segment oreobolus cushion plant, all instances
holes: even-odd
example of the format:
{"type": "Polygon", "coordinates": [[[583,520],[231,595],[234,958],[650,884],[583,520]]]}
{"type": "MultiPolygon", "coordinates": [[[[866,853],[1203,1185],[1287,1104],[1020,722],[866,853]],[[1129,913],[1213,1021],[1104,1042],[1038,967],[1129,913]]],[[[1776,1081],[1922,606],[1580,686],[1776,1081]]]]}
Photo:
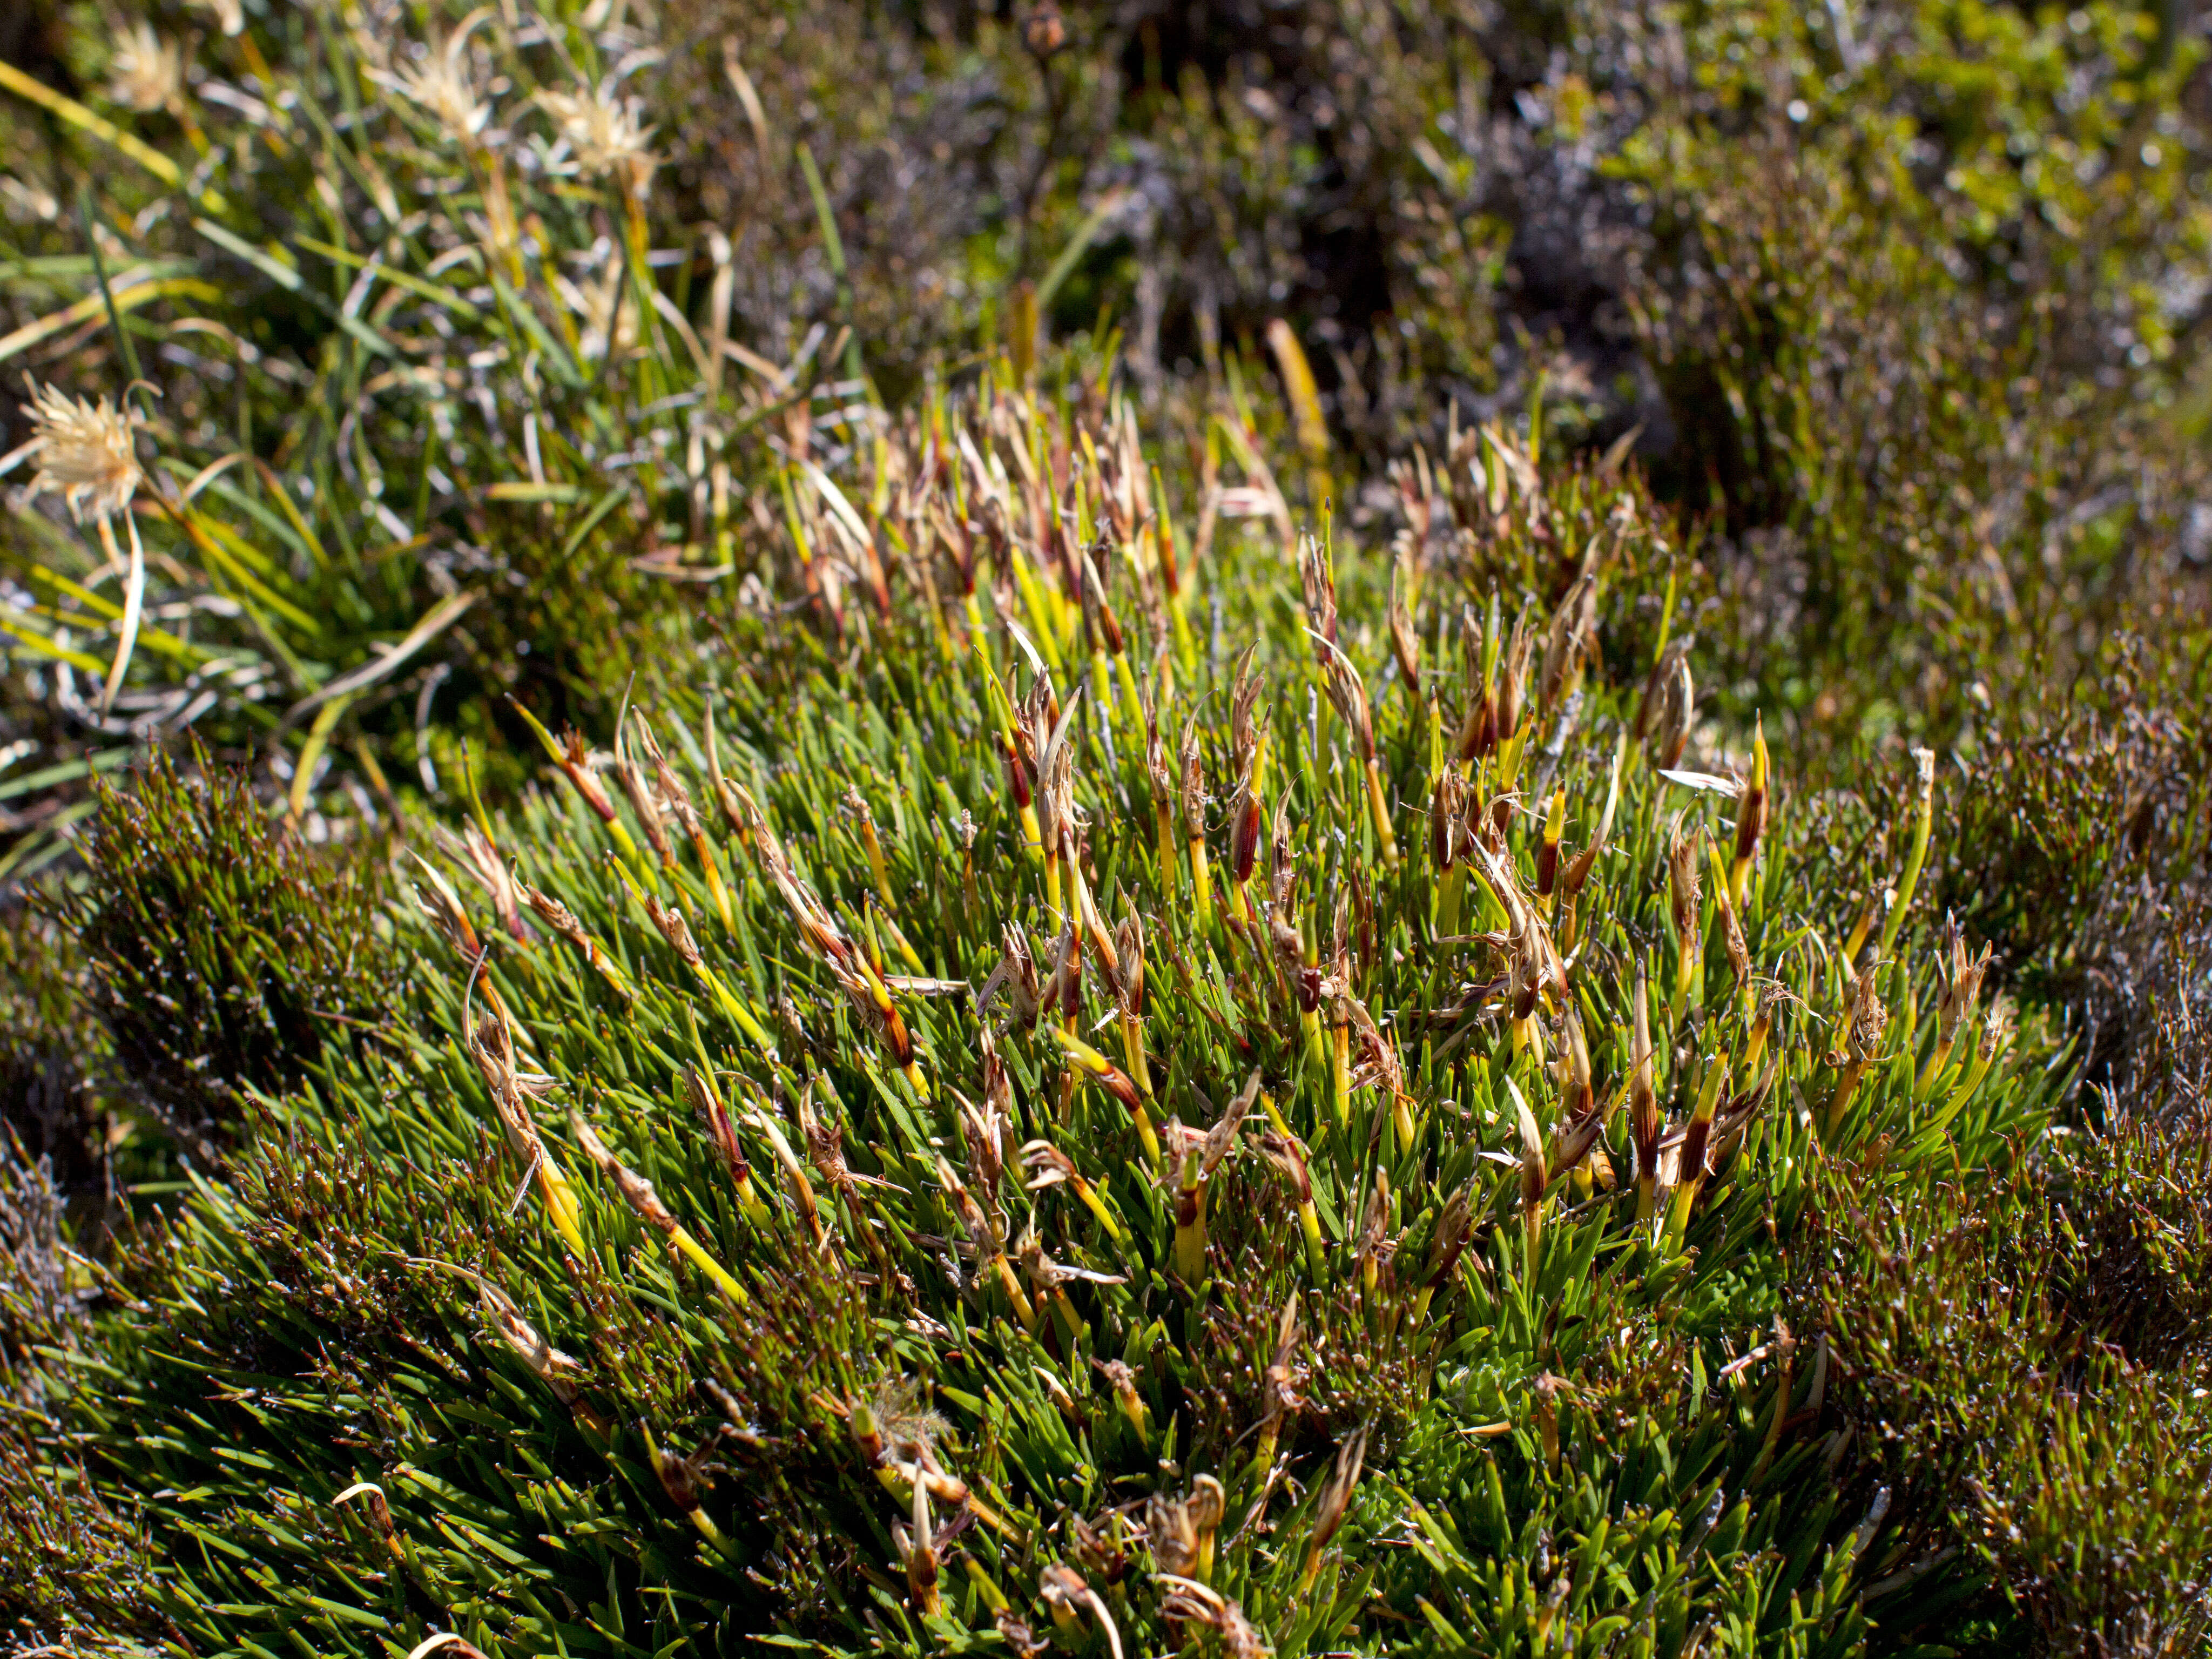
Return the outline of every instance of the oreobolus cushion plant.
{"type": "Polygon", "coordinates": [[[818,1652],[1843,1654],[1915,1626],[1921,1538],[1863,1493],[1828,1333],[1792,1313],[1791,1277],[1844,1164],[1863,1195],[2008,1181],[2060,1079],[2012,1062],[2010,1015],[1981,991],[1987,959],[1915,901],[1941,814],[1931,757],[1906,763],[1890,867],[1838,872],[1810,838],[1758,728],[1728,740],[1698,720],[1691,594],[1638,489],[1600,467],[1548,468],[1496,426],[1403,471],[1395,541],[1358,547],[1317,519],[1176,517],[1118,400],[1034,395],[1004,367],[793,495],[781,594],[736,679],[681,684],[595,738],[543,728],[544,787],[408,864],[416,970],[382,1024],[255,1109],[246,1153],[134,1252],[66,1408],[70,1445],[155,1559],[135,1638],[178,1652],[659,1654],[780,1644],[818,1652]]]}

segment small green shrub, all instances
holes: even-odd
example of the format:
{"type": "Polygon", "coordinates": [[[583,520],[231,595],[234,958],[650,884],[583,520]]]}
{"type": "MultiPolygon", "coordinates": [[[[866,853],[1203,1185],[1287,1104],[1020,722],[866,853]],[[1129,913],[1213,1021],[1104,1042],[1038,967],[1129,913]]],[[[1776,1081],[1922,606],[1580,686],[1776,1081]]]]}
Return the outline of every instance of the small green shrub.
{"type": "Polygon", "coordinates": [[[103,1212],[107,1197],[109,1117],[94,1081],[106,1048],[105,1031],[84,1000],[81,961],[67,933],[22,907],[0,919],[0,1132],[12,1138],[27,1162],[46,1164],[52,1181],[70,1202],[103,1212]]]}
{"type": "Polygon", "coordinates": [[[52,1444],[14,1422],[0,1425],[0,1637],[15,1653],[50,1650],[140,1659],[163,1632],[160,1620],[149,1611],[152,1569],[144,1536],[126,1511],[118,1511],[96,1491],[82,1467],[57,1458],[52,1444]]]}
{"type": "Polygon", "coordinates": [[[1799,1328],[1817,1332],[1832,1353],[1831,1459],[1863,1495],[1878,1492],[1891,1522],[1869,1559],[1869,1608],[1884,1626],[1929,1629],[1991,1599],[1974,1565],[1985,1564],[2024,1624],[2008,1640],[2037,1639],[2049,1652],[2181,1653],[2203,1636],[2208,1603],[2205,1380],[2212,1372],[2212,1125],[2201,1112],[2160,1117],[2123,1113],[2100,1131],[2052,1137],[1993,1186],[1963,1193],[1931,1171],[1869,1198],[1872,1170],[1856,1164],[1834,1171],[1818,1247],[1799,1258],[1793,1294],[1799,1328]]]}
{"type": "Polygon", "coordinates": [[[58,903],[54,918],[73,933],[85,959],[88,1004],[106,1026],[121,1089],[146,1105],[196,1158],[214,1159],[232,1142],[247,1091],[276,1093],[296,1085],[348,1024],[373,1024],[383,1018],[395,989],[382,975],[376,883],[368,866],[315,854],[271,818],[243,776],[205,765],[189,776],[157,754],[125,789],[103,784],[86,840],[84,884],[58,903]]]}
{"type": "Polygon", "coordinates": [[[2032,1622],[2042,1653],[2094,1654],[2152,1659],[2201,1652],[2212,1631],[2212,1372],[2120,1372],[2082,1395],[2045,1387],[2031,1396],[2037,1411],[2019,1410],[1996,1432],[1978,1512],[1969,1522],[1976,1547],[2032,1622]]]}
{"type": "Polygon", "coordinates": [[[43,1401],[45,1365],[41,1351],[59,1344],[73,1331],[79,1306],[61,1253],[62,1203],[44,1161],[32,1162],[12,1135],[0,1141],[0,1397],[34,1407],[43,1401]]]}
{"type": "Polygon", "coordinates": [[[52,1645],[88,1652],[139,1652],[131,1637],[149,1632],[149,1555],[126,1498],[119,1509],[97,1489],[53,1416],[76,1386],[70,1368],[87,1357],[90,1304],[98,1298],[82,1255],[65,1247],[69,1229],[64,1196],[50,1177],[51,1158],[30,1159],[12,1125],[0,1131],[0,1644],[14,1653],[52,1645]]]}

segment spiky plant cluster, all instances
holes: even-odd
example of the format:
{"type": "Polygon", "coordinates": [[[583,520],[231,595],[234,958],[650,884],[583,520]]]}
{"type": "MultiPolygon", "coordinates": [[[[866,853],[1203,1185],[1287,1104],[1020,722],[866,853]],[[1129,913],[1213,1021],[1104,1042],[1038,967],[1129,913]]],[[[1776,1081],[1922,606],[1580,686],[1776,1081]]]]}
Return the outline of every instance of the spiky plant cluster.
{"type": "Polygon", "coordinates": [[[1958,1188],[1935,1170],[1876,1188],[1864,1179],[1870,1148],[1827,1170],[1822,1218],[1791,1277],[1790,1317],[1822,1327],[1838,1420],[1832,1441],[1842,1480],[1858,1502],[1885,1506],[1892,1550],[1864,1594],[1883,1623],[1948,1615],[1955,1626],[2005,1596],[2023,1617],[2014,1639],[2045,1650],[2154,1654],[2195,1651],[2212,1626],[2212,1578],[2206,1576],[2212,1467],[2204,1274],[2212,1270],[2212,1206],[2203,1195],[2212,1141],[2201,1112],[2173,1120],[2126,1115],[2101,1133],[2053,1137],[1998,1194],[1958,1188]]]}
{"type": "Polygon", "coordinates": [[[389,987],[374,977],[380,951],[374,872],[363,865],[347,869],[311,856],[292,832],[269,821],[240,778],[209,768],[201,752],[199,775],[187,775],[158,754],[127,792],[100,786],[98,814],[83,844],[91,884],[52,899],[52,920],[68,929],[84,957],[85,1004],[105,1028],[123,1097],[161,1121],[185,1152],[210,1162],[227,1148],[249,1091],[290,1088],[348,1027],[375,1024],[389,987]]]}
{"type": "MultiPolygon", "coordinates": [[[[1785,783],[1759,741],[1734,757],[1693,734],[1693,686],[1668,599],[1615,579],[1655,553],[1633,489],[1588,470],[1545,478],[1514,434],[1490,428],[1434,484],[1439,546],[1462,534],[1534,580],[1472,596],[1419,537],[1394,550],[1175,530],[1126,412],[1108,399],[1055,410],[999,374],[878,452],[875,474],[793,492],[793,641],[820,641],[814,665],[628,714],[604,741],[544,731],[544,791],[413,864],[420,992],[258,1117],[254,1148],[129,1262],[68,1443],[141,1510],[159,1563],[146,1614],[200,1653],[295,1640],[329,1653],[739,1650],[758,1636],[827,1651],[1635,1651],[1854,1652],[1891,1611],[1860,1601],[1908,1543],[1859,1493],[1827,1335],[1784,1304],[1793,1253],[1811,1247],[1838,1159],[1869,1199],[1929,1179],[1993,1187],[2042,1122],[2046,1079],[2009,1061],[2008,1028],[1914,902],[1916,859],[1871,873],[1892,901],[1871,927],[1796,852],[1785,783]]],[[[1918,793],[1900,848],[1942,836],[1933,797],[1918,793]]]]}
{"type": "Polygon", "coordinates": [[[105,1197],[109,1123],[89,1080],[105,1049],[103,1028],[81,998],[81,964],[66,936],[51,924],[20,912],[0,923],[0,1117],[30,1163],[46,1162],[50,1180],[68,1196],[95,1204],[105,1197]]]}

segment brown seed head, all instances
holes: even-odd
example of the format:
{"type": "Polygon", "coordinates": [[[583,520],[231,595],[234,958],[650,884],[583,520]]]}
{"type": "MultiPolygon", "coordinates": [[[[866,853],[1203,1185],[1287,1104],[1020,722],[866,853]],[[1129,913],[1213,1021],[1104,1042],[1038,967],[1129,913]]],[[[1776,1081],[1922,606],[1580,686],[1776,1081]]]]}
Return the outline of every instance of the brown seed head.
{"type": "Polygon", "coordinates": [[[1723,945],[1735,982],[1741,988],[1748,988],[1753,981],[1753,966],[1747,940],[1725,882],[1716,880],[1714,891],[1717,908],[1721,921],[1723,945]]]}
{"type": "Polygon", "coordinates": [[[1146,1530],[1157,1571],[1182,1577],[1197,1570],[1200,1548],[1199,1529],[1187,1501],[1154,1493],[1147,1504],[1146,1530]]]}
{"type": "Polygon", "coordinates": [[[1291,1188],[1294,1202],[1300,1206],[1312,1202],[1312,1185],[1307,1160],[1300,1146],[1272,1128],[1262,1133],[1255,1145],[1264,1158],[1283,1174],[1291,1188]]]}
{"type": "Polygon", "coordinates": [[[523,902],[557,935],[579,948],[588,948],[592,941],[577,917],[558,898],[518,883],[517,893],[523,902]]]}
{"type": "Polygon", "coordinates": [[[431,884],[428,892],[418,886],[414,889],[419,908],[461,957],[472,966],[484,955],[484,948],[456,892],[442,875],[421,859],[416,860],[431,884]]]}
{"type": "Polygon", "coordinates": [[[1196,722],[1194,717],[1187,723],[1180,753],[1182,776],[1182,803],[1187,836],[1194,839],[1203,835],[1206,798],[1196,722]]]}
{"type": "Polygon", "coordinates": [[[1877,1057],[1888,1020],[1888,1011],[1877,994],[1878,963],[1869,964],[1861,971],[1856,982],[1842,1049],[1830,1057],[1831,1065],[1866,1065],[1877,1057]]]}
{"type": "Polygon", "coordinates": [[[664,907],[653,895],[647,895],[643,900],[647,913],[670,946],[687,966],[696,969],[702,963],[702,956],[692,935],[682,910],[674,903],[664,907]]]}
{"type": "MultiPolygon", "coordinates": [[[[649,842],[665,868],[673,863],[673,853],[666,829],[663,807],[656,796],[647,775],[647,766],[628,757],[623,733],[617,733],[617,756],[611,769],[649,842]]],[[[640,731],[644,732],[644,721],[639,720],[640,731]]],[[[644,740],[649,744],[651,741],[648,732],[644,740]]]]}
{"type": "Polygon", "coordinates": [[[1079,1183],[1082,1179],[1072,1159],[1048,1141],[1038,1139],[1024,1143],[1020,1151],[1021,1162],[1030,1176],[1024,1186],[1027,1191],[1041,1191],[1055,1185],[1079,1183]]]}
{"type": "Polygon", "coordinates": [[[1688,665],[1694,636],[1686,635],[1671,641],[1650,670],[1639,701],[1632,730],[1637,739],[1645,744],[1653,765],[1664,768],[1677,765],[1686,741],[1694,704],[1694,682],[1688,665]]]}
{"type": "Polygon", "coordinates": [[[1158,726],[1158,708],[1151,680],[1146,680],[1142,695],[1146,728],[1144,758],[1147,779],[1158,810],[1168,811],[1175,799],[1176,775],[1158,726]]]}
{"type": "Polygon", "coordinates": [[[1054,964],[1043,988],[1043,1004],[1048,1008],[1055,1008],[1064,1020],[1075,1021],[1080,1018],[1083,1005],[1083,937],[1072,923],[1064,927],[1055,948],[1054,964]]]}
{"type": "Polygon", "coordinates": [[[564,757],[560,765],[587,805],[604,823],[611,823],[616,817],[613,804],[595,775],[593,759],[582,733],[571,726],[564,731],[562,740],[564,757]]]}
{"type": "Polygon", "coordinates": [[[579,1112],[571,1111],[571,1132],[580,1149],[608,1177],[628,1204],[647,1224],[665,1236],[678,1231],[678,1224],[649,1182],[626,1165],[608,1148],[579,1112]]]}
{"type": "Polygon", "coordinates": [[[2002,995],[1994,999],[1984,1018],[1978,1047],[1979,1060],[1985,1065],[1992,1062],[2008,1041],[2014,1026],[2013,1011],[2008,999],[2002,995]]]}
{"type": "Polygon", "coordinates": [[[1227,1659],[1262,1659],[1272,1651],[1237,1602],[1211,1586],[1163,1568],[1159,1579],[1170,1587],[1159,1603],[1160,1616],[1172,1626],[1195,1626],[1214,1632],[1227,1659]]]}
{"type": "Polygon", "coordinates": [[[1328,647],[1324,660],[1327,690],[1331,702],[1352,732],[1362,762],[1371,762],[1376,757],[1376,742],[1370,709],[1362,679],[1347,658],[1332,645],[1328,647]]]}
{"type": "Polygon", "coordinates": [[[1232,833],[1231,866],[1234,879],[1240,884],[1249,881],[1256,865],[1258,850],[1264,830],[1264,812],[1248,774],[1240,790],[1232,833]]]}
{"type": "Polygon", "coordinates": [[[1286,800],[1277,806],[1270,834],[1269,893],[1272,902],[1279,911],[1288,912],[1292,906],[1297,876],[1286,800]]]}
{"type": "Polygon", "coordinates": [[[1297,1388],[1301,1375],[1297,1356],[1300,1340],[1298,1297],[1293,1291],[1279,1316],[1274,1348],[1263,1377],[1261,1413],[1263,1419],[1279,1419],[1283,1414],[1300,1408],[1304,1402],[1297,1388]]]}
{"type": "Polygon", "coordinates": [[[1581,575],[1554,615],[1548,628],[1539,681],[1540,706],[1547,712],[1557,708],[1578,684],[1586,665],[1597,660],[1598,641],[1595,618],[1597,579],[1594,573],[1581,575]]]}
{"type": "Polygon", "coordinates": [[[1364,1424],[1340,1447],[1336,1461],[1318,1496],[1310,1548],[1316,1551],[1326,1547],[1342,1525],[1364,1466],[1371,1426],[1364,1424]]]}
{"type": "Polygon", "coordinates": [[[679,773],[668,760],[649,724],[641,718],[637,723],[637,737],[653,773],[659,804],[677,822],[684,835],[696,841],[704,834],[702,818],[679,773]]]}
{"type": "Polygon", "coordinates": [[[1402,557],[1394,565],[1388,617],[1391,643],[1399,676],[1410,692],[1419,695],[1420,643],[1410,608],[1403,592],[1407,562],[1402,557]]]}
{"type": "Polygon", "coordinates": [[[1448,765],[1443,769],[1433,789],[1429,821],[1430,856],[1438,876],[1449,872],[1458,859],[1464,834],[1462,820],[1466,811],[1468,787],[1463,773],[1448,765]]]}
{"type": "Polygon", "coordinates": [[[1119,658],[1123,653],[1126,642],[1123,631],[1105,593],[1103,581],[1088,550],[1082,556],[1082,603],[1087,627],[1093,631],[1109,654],[1119,658]]]}
{"type": "Polygon", "coordinates": [[[1579,1012],[1571,999],[1565,1003],[1561,1016],[1563,1041],[1559,1066],[1562,1110],[1569,1119],[1579,1118],[1594,1109],[1595,1097],[1590,1058],[1579,1012]]]}
{"type": "Polygon", "coordinates": [[[1510,739],[1519,730],[1522,714],[1524,692],[1534,643],[1528,629],[1528,611],[1525,606],[1517,616],[1502,660],[1497,700],[1496,738],[1501,743],[1510,739]]]}
{"type": "Polygon", "coordinates": [[[1332,559],[1317,538],[1309,533],[1301,538],[1298,548],[1298,564],[1304,593],[1308,628],[1316,638],[1316,661],[1326,666],[1338,640],[1339,623],[1332,559]]]}
{"type": "Polygon", "coordinates": [[[694,1112],[705,1121],[713,1141],[735,1184],[742,1188],[750,1180],[750,1164],[736,1133],[732,1121],[709,1075],[688,1064],[685,1069],[686,1092],[694,1112]]]}
{"type": "Polygon", "coordinates": [[[1233,769],[1241,779],[1249,776],[1258,753],[1261,735],[1254,716],[1265,691],[1265,677],[1253,672],[1252,664],[1256,647],[1249,646],[1238,659],[1231,690],[1231,704],[1233,769]]]}
{"type": "Polygon", "coordinates": [[[963,1100],[959,1103],[971,1182],[994,1203],[1003,1182],[1007,1152],[1011,1145],[1011,1124],[988,1091],[985,1102],[980,1106],[963,1100]]]}
{"type": "Polygon", "coordinates": [[[1431,1242],[1426,1268],[1425,1285],[1432,1292],[1447,1283],[1462,1257],[1471,1235],[1471,1217],[1468,1191],[1463,1188],[1451,1194],[1437,1223],[1431,1242]]]}
{"type": "Polygon", "coordinates": [[[1386,1291],[1391,1287],[1390,1271],[1400,1242],[1390,1232],[1391,1206],[1390,1182],[1386,1170],[1379,1163],[1374,1169],[1372,1182],[1368,1187],[1355,1257],[1364,1264],[1373,1264],[1380,1285],[1386,1291]]]}
{"type": "Polygon", "coordinates": [[[1463,607],[1462,630],[1468,703],[1458,740],[1457,755],[1463,764],[1471,764],[1493,749],[1500,735],[1495,689],[1487,669],[1486,635],[1471,606],[1463,607]]]}
{"type": "Polygon", "coordinates": [[[1258,1097],[1261,1087],[1261,1073],[1255,1069],[1250,1075],[1243,1091],[1233,1099],[1223,1117],[1206,1136],[1201,1158],[1201,1178],[1209,1178],[1237,1143],[1237,1137],[1243,1121],[1258,1097]]]}
{"type": "Polygon", "coordinates": [[[1960,1024],[1972,1018],[1984,980],[1992,959],[1992,950],[1985,944],[1978,956],[1970,957],[1954,920],[1947,914],[1942,942],[1938,950],[1936,962],[1942,988],[1937,1009],[1939,1043],[1951,1045],[1960,1024]]]}
{"type": "Polygon", "coordinates": [[[510,1297],[489,1280],[471,1274],[477,1283],[482,1302],[497,1334],[526,1366],[566,1404],[574,1398],[578,1390],[568,1378],[583,1370],[578,1361],[553,1347],[530,1322],[510,1297]]]}
{"type": "Polygon", "coordinates": [[[978,1018],[988,1012],[991,1001],[1003,987],[1009,997],[1011,1025],[1025,1033],[1034,1029],[1044,998],[1035,959],[1026,933],[1018,922],[1008,922],[1004,929],[1002,959],[987,980],[978,999],[978,1018]]]}
{"type": "Polygon", "coordinates": [[[1685,954],[1695,954],[1702,933],[1700,851],[1705,833],[1702,824],[1688,836],[1679,833],[1679,818],[1676,831],[1670,836],[1668,849],[1668,883],[1671,919],[1676,936],[1685,954]]]}
{"type": "Polygon", "coordinates": [[[498,848],[473,820],[465,824],[462,834],[458,837],[441,826],[434,826],[434,836],[441,848],[465,868],[490,897],[504,929],[520,943],[531,943],[532,934],[520,915],[520,903],[516,881],[498,848]]]}
{"type": "Polygon", "coordinates": [[[1523,1211],[1534,1214],[1541,1202],[1549,1184],[1544,1139],[1540,1128],[1517,1089],[1512,1086],[1509,1079],[1508,1087],[1515,1103],[1517,1126],[1522,1145],[1521,1185],[1523,1211]]]}
{"type": "Polygon", "coordinates": [[[1115,935],[1115,954],[1118,963],[1120,1000],[1124,1009],[1132,1015],[1142,1017],[1146,1003],[1145,934],[1142,921],[1133,906],[1128,908],[1115,935]]]}

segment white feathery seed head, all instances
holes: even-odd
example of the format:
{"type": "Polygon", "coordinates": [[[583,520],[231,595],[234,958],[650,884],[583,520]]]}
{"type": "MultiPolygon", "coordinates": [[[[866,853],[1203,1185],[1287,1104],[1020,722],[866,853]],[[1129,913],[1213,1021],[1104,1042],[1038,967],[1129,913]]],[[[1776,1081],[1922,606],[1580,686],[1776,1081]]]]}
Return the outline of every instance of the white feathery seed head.
{"type": "Polygon", "coordinates": [[[617,98],[608,83],[580,92],[540,91],[538,100],[556,123],[562,138],[584,175],[594,178],[619,173],[633,189],[641,189],[657,163],[647,145],[656,128],[642,123],[641,100],[617,98]]]}
{"type": "Polygon", "coordinates": [[[30,483],[31,494],[60,493],[76,521],[103,521],[125,510],[144,477],[133,450],[134,415],[102,396],[96,404],[86,398],[72,399],[52,385],[41,387],[33,381],[30,411],[34,429],[32,441],[0,461],[0,472],[21,460],[35,458],[40,465],[30,483]]]}
{"type": "Polygon", "coordinates": [[[481,135],[490,118],[490,107],[477,98],[465,57],[467,38],[481,15],[463,23],[440,49],[428,52],[419,64],[406,65],[393,72],[374,72],[375,79],[409,99],[436,118],[448,142],[465,143],[481,135]]]}
{"type": "Polygon", "coordinates": [[[242,33],[245,22],[241,0],[198,0],[201,7],[214,15],[222,33],[228,37],[234,37],[242,33]]]}
{"type": "Polygon", "coordinates": [[[118,34],[114,43],[111,64],[110,96],[117,102],[143,114],[171,106],[181,98],[184,82],[183,53],[179,46],[160,37],[149,23],[142,21],[118,34]]]}

